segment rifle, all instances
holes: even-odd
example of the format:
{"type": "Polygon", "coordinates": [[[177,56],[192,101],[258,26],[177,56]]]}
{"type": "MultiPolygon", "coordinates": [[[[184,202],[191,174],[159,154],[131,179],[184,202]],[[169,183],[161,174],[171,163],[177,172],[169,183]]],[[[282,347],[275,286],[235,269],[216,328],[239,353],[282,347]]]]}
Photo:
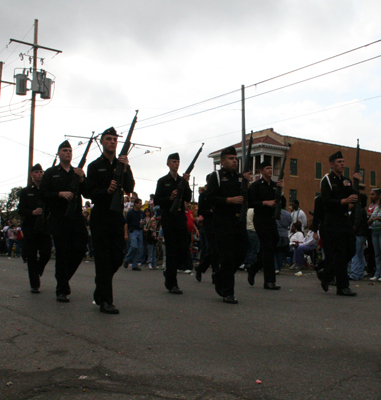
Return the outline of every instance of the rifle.
{"type": "MultiPolygon", "coordinates": [[[[72,181],[70,186],[69,191],[73,193],[74,197],[73,198],[68,204],[65,214],[66,217],[73,217],[75,214],[77,206],[77,201],[79,193],[79,182],[80,178],[79,175],[75,174],[72,181]]],[[[83,168],[86,162],[86,158],[91,146],[93,140],[94,132],[92,132],[92,136],[89,140],[84,153],[80,162],[77,168],[83,168]]]]}
{"type": "MultiPolygon", "coordinates": [[[[118,212],[123,212],[123,191],[122,186],[123,176],[124,164],[118,161],[116,168],[114,172],[113,180],[115,180],[117,184],[116,190],[114,191],[110,207],[110,210],[118,212]]],[[[136,113],[130,127],[129,131],[122,149],[118,156],[127,155],[131,146],[131,139],[137,120],[137,115],[140,110],[136,110],[136,113]]]]}
{"type": "Polygon", "coordinates": [[[53,162],[52,167],[54,167],[56,165],[58,154],[56,154],[53,162]]]}
{"type": "MultiPolygon", "coordinates": [[[[359,179],[355,178],[354,179],[354,183],[353,187],[355,192],[358,196],[358,200],[355,204],[354,209],[355,220],[354,227],[354,231],[356,231],[360,224],[361,220],[361,212],[360,191],[360,183],[359,179]]],[[[359,173],[360,171],[360,165],[359,161],[360,157],[360,152],[359,139],[357,139],[357,143],[356,158],[355,164],[354,173],[359,173]]]]}
{"type": "MultiPolygon", "coordinates": [[[[283,188],[281,186],[277,186],[276,191],[276,204],[274,216],[275,219],[280,220],[281,216],[281,208],[282,210],[281,202],[282,192],[283,188]]],[[[278,180],[282,180],[284,177],[284,170],[287,157],[287,153],[286,153],[282,164],[278,180]]]]}
{"type": "MultiPolygon", "coordinates": [[[[248,181],[247,179],[243,177],[242,182],[241,193],[244,199],[240,210],[240,215],[239,219],[241,223],[246,221],[248,205],[248,181]]],[[[250,156],[253,140],[253,131],[251,131],[251,135],[250,137],[246,155],[245,156],[245,160],[243,173],[249,172],[250,156]]]]}
{"type": "MultiPolygon", "coordinates": [[[[182,177],[177,189],[177,195],[170,209],[170,212],[176,214],[179,209],[181,208],[181,204],[184,190],[186,186],[187,182],[184,178],[185,177],[182,177]]],[[[202,143],[202,144],[191,163],[187,169],[184,174],[190,174],[194,167],[195,163],[197,160],[201,152],[204,145],[204,143],[202,143]]]]}

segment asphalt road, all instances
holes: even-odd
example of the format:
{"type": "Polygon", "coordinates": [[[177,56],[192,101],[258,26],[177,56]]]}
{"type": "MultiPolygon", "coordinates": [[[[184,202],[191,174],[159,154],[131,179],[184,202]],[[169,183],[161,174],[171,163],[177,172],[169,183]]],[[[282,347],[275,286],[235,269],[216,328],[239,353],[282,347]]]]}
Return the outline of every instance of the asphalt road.
{"type": "Polygon", "coordinates": [[[92,302],[94,267],[92,262],[82,264],[71,282],[72,292],[70,304],[55,302],[54,260],[50,262],[42,279],[41,294],[36,295],[29,292],[26,265],[19,260],[0,257],[0,399],[66,399],[161,399],[184,399],[188,400],[221,399],[225,400],[248,399],[359,399],[364,400],[381,399],[380,315],[381,283],[372,283],[366,280],[351,285],[359,293],[355,299],[337,296],[334,287],[324,294],[315,275],[311,274],[297,277],[288,270],[277,278],[282,288],[279,292],[264,290],[262,273],[258,274],[255,287],[248,286],[245,272],[236,273],[236,294],[239,305],[224,304],[215,292],[208,272],[200,284],[193,275],[179,275],[179,285],[184,291],[184,295],[171,295],[164,288],[161,270],[135,272],[121,268],[115,276],[114,292],[115,302],[122,312],[118,315],[104,315],[92,302]]]}

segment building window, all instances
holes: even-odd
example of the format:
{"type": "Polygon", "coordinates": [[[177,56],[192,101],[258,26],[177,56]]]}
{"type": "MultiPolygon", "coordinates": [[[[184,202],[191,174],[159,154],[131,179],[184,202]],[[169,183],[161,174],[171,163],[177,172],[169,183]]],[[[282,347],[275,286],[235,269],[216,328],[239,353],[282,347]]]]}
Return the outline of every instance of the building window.
{"type": "Polygon", "coordinates": [[[259,175],[260,173],[259,166],[261,162],[260,159],[260,155],[256,155],[258,156],[255,156],[255,165],[254,170],[256,175],[257,174],[259,175]]]}
{"type": "Polygon", "coordinates": [[[279,157],[274,157],[273,174],[274,176],[278,176],[280,175],[281,165],[281,158],[279,157]]]}
{"type": "Polygon", "coordinates": [[[295,200],[297,199],[297,190],[291,189],[290,188],[289,195],[289,204],[290,204],[295,200]]]}
{"type": "Polygon", "coordinates": [[[297,175],[297,159],[290,159],[290,175],[298,176],[297,175]]]}
{"type": "Polygon", "coordinates": [[[365,171],[364,169],[360,169],[359,172],[362,178],[362,181],[361,179],[360,184],[365,185],[365,171]]]}
{"type": "Polygon", "coordinates": [[[316,162],[315,173],[315,178],[317,179],[321,179],[322,177],[322,163],[318,162],[316,162]]]}
{"type": "Polygon", "coordinates": [[[370,174],[370,186],[377,186],[376,180],[377,182],[376,175],[376,171],[371,171],[370,174]]]}
{"type": "Polygon", "coordinates": [[[345,178],[350,178],[350,167],[344,167],[344,174],[343,174],[345,178]]]}

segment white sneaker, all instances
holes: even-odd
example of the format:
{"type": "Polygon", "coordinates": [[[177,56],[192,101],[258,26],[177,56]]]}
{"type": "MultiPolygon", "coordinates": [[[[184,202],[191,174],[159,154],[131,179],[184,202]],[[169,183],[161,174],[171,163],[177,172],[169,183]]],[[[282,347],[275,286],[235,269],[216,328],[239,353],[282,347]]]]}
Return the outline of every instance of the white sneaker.
{"type": "Polygon", "coordinates": [[[153,268],[151,263],[149,263],[148,266],[149,269],[155,269],[153,268]]]}
{"type": "Polygon", "coordinates": [[[288,269],[293,270],[297,269],[298,265],[295,263],[288,269]]]}
{"type": "Polygon", "coordinates": [[[191,274],[192,271],[188,269],[186,270],[184,270],[183,273],[187,274],[191,274]]]}
{"type": "Polygon", "coordinates": [[[375,276],[371,278],[370,277],[370,281],[377,281],[378,279],[379,278],[375,276]]]}
{"type": "Polygon", "coordinates": [[[381,277],[377,280],[380,282],[381,282],[381,277]]]}

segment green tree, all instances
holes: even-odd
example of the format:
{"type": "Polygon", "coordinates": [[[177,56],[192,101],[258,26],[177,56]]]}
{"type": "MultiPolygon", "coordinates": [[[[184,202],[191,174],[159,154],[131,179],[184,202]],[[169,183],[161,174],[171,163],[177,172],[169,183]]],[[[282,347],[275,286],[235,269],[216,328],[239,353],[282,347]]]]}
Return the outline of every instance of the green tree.
{"type": "Polygon", "coordinates": [[[21,186],[18,187],[12,188],[10,193],[8,194],[8,198],[4,198],[0,199],[0,210],[2,223],[7,220],[13,220],[15,219],[19,221],[20,217],[17,211],[17,208],[19,200],[19,195],[22,188],[21,186]]]}

